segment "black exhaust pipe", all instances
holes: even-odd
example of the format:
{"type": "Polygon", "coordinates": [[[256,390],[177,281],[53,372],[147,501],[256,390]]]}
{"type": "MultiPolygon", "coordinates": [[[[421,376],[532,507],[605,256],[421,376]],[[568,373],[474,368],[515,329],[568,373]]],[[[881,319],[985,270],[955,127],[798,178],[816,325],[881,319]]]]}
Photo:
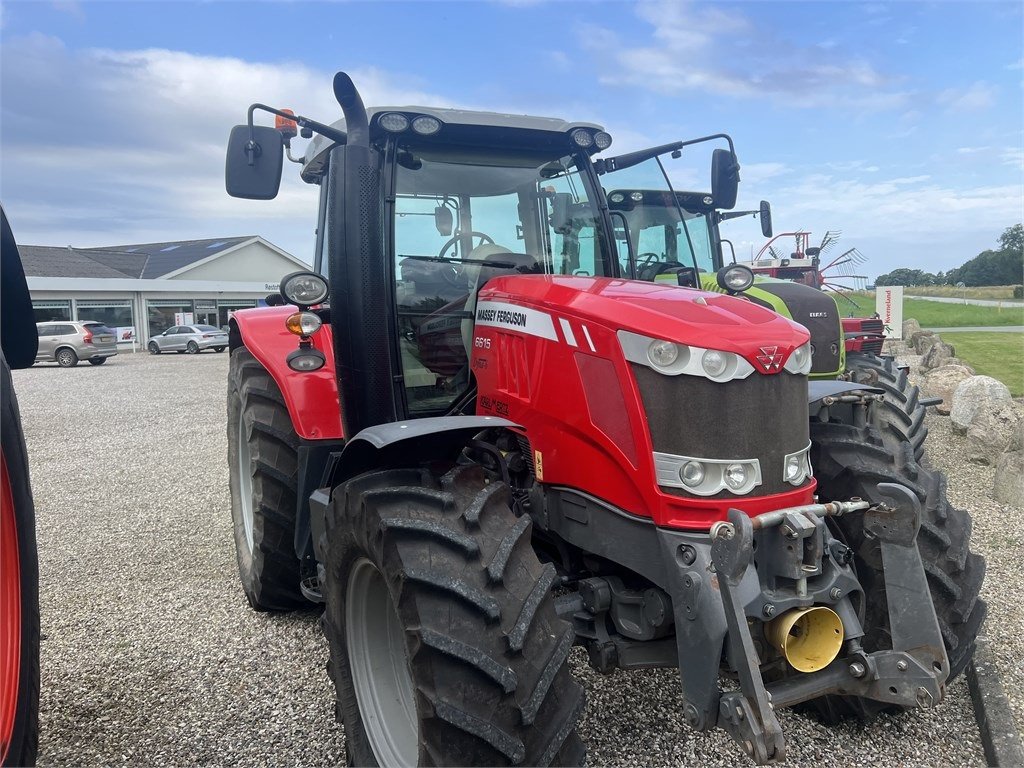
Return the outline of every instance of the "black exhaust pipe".
{"type": "Polygon", "coordinates": [[[392,286],[383,251],[381,178],[377,154],[370,146],[367,113],[357,89],[348,74],[339,71],[334,78],[334,92],[346,120],[347,144],[332,149],[330,161],[330,182],[336,191],[331,195],[326,224],[330,236],[328,256],[331,291],[331,320],[344,436],[349,439],[366,427],[397,420],[399,411],[395,392],[397,359],[393,349],[392,286]]]}

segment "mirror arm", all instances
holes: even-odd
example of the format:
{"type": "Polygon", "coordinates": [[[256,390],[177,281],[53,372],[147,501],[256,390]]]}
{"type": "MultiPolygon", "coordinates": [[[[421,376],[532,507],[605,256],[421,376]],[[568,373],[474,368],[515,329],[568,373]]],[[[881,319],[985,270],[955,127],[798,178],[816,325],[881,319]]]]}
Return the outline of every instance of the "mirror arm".
{"type": "MultiPolygon", "coordinates": [[[[260,103],[255,103],[248,108],[248,124],[250,131],[250,144],[257,148],[258,156],[258,146],[252,138],[254,112],[258,109],[293,121],[302,128],[306,128],[338,143],[344,144],[348,141],[346,133],[300,115],[294,115],[260,103]]],[[[245,151],[250,152],[248,144],[245,151]]]]}

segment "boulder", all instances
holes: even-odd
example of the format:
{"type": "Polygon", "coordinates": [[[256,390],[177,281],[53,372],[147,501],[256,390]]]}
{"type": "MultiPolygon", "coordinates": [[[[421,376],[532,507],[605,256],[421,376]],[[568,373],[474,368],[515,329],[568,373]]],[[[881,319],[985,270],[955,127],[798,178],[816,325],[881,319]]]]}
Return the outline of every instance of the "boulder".
{"type": "Polygon", "coordinates": [[[902,328],[902,339],[910,339],[914,333],[920,332],[922,330],[919,323],[916,319],[911,318],[904,320],[902,328]]]}
{"type": "Polygon", "coordinates": [[[1001,503],[1017,507],[1024,508],[1024,452],[1018,451],[1010,451],[1000,455],[997,462],[993,490],[993,497],[1001,503]]]}
{"type": "Polygon", "coordinates": [[[937,413],[944,415],[949,415],[952,405],[954,392],[962,382],[972,377],[974,373],[970,368],[960,365],[946,365],[927,372],[919,380],[919,385],[924,396],[942,398],[943,402],[936,406],[937,413]]]}
{"type": "Polygon", "coordinates": [[[988,465],[997,463],[1001,454],[1020,444],[1022,440],[1020,433],[1024,427],[1024,415],[1017,404],[1011,401],[997,405],[993,410],[982,410],[977,413],[967,431],[966,458],[971,462],[988,465]]]}
{"type": "Polygon", "coordinates": [[[965,434],[978,414],[983,411],[992,411],[1002,404],[1012,402],[1010,391],[1003,383],[989,376],[974,376],[961,382],[954,391],[950,416],[954,432],[965,434]]]}
{"type": "Polygon", "coordinates": [[[912,334],[910,338],[910,345],[918,355],[925,355],[935,341],[939,340],[935,333],[931,331],[919,331],[912,334]]]}
{"type": "Polygon", "coordinates": [[[924,355],[920,366],[925,369],[934,369],[950,363],[955,357],[955,347],[942,341],[937,337],[933,337],[936,339],[924,355]]]}

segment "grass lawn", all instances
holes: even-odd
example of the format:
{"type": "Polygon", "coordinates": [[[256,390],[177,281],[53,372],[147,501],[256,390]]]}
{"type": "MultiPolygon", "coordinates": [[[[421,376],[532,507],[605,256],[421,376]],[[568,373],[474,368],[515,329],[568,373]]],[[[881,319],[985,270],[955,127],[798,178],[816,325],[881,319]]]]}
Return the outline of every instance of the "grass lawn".
{"type": "Polygon", "coordinates": [[[990,286],[968,287],[960,289],[950,285],[939,286],[907,287],[903,290],[905,295],[952,297],[959,298],[963,296],[967,298],[986,299],[997,300],[1002,299],[1013,300],[1013,286],[990,286]]]}
{"type": "Polygon", "coordinates": [[[1009,332],[949,332],[942,334],[943,340],[955,347],[956,356],[974,368],[978,374],[990,376],[1006,384],[1015,398],[1024,395],[1024,334],[1009,332]]]}
{"type": "MultiPolygon", "coordinates": [[[[1024,307],[992,307],[934,302],[922,299],[915,299],[904,296],[904,319],[916,318],[923,328],[1019,325],[1024,325],[1024,307]]],[[[871,293],[860,292],[846,295],[857,305],[857,309],[840,295],[837,299],[841,313],[845,316],[857,315],[862,316],[871,316],[875,310],[875,296],[871,293]]]]}

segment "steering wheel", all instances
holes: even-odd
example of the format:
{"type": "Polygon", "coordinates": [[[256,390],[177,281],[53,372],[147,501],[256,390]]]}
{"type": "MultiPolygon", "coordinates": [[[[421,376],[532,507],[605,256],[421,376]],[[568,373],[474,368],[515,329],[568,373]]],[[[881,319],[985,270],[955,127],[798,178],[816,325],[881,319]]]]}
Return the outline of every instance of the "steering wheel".
{"type": "MultiPolygon", "coordinates": [[[[441,276],[443,280],[453,287],[465,288],[463,277],[464,265],[456,263],[441,263],[441,276]]],[[[454,257],[454,246],[468,233],[460,233],[449,238],[441,248],[438,254],[438,259],[446,258],[446,252],[451,249],[454,257]]],[[[494,244],[494,240],[488,234],[478,231],[470,231],[468,234],[470,238],[479,238],[480,242],[475,244],[473,248],[486,244],[494,244]]]]}

